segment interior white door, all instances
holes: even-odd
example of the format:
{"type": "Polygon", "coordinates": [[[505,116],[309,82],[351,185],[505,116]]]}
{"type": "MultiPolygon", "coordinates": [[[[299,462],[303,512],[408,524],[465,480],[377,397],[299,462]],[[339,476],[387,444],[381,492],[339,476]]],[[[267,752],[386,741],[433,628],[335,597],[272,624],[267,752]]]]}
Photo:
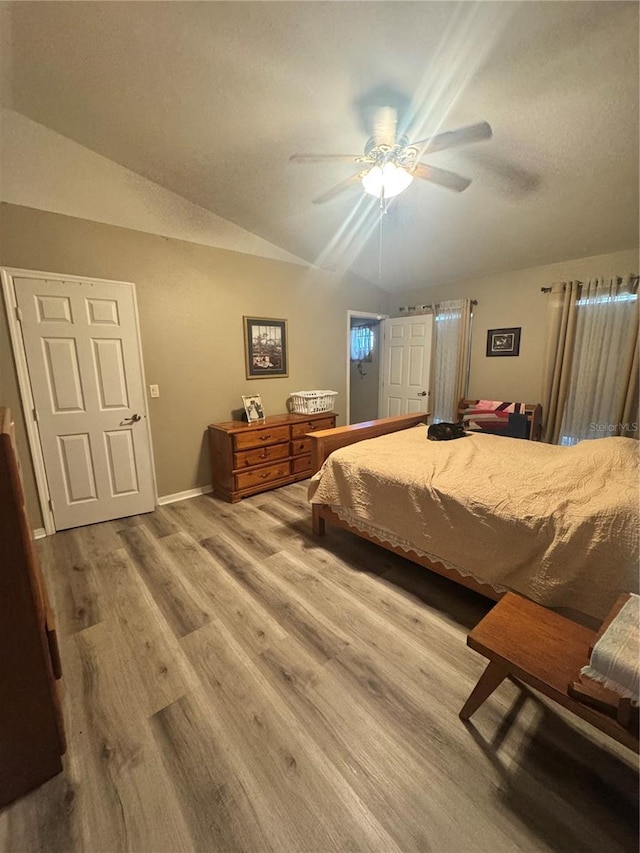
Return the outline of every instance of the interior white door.
{"type": "Polygon", "coordinates": [[[429,314],[383,320],[382,325],[384,335],[382,379],[380,401],[380,418],[428,411],[433,327],[433,315],[429,314]]]}
{"type": "Polygon", "coordinates": [[[58,530],[151,511],[155,505],[151,455],[133,286],[115,283],[14,278],[16,296],[55,525],[58,530]]]}

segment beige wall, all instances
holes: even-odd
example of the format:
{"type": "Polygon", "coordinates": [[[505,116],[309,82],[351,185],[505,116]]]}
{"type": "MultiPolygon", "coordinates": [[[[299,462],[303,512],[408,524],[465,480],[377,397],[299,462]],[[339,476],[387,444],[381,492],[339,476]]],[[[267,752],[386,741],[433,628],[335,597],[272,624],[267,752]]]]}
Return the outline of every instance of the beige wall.
{"type": "MultiPolygon", "coordinates": [[[[143,352],[147,383],[159,384],[160,398],[148,400],[159,495],[172,494],[210,483],[206,427],[209,422],[228,420],[242,404],[241,394],[261,393],[267,415],[283,412],[290,391],[330,388],[339,392],[335,410],[344,415],[346,364],[345,323],[348,309],[384,313],[388,312],[388,294],[354,277],[342,279],[332,273],[131,230],[14,205],[0,205],[0,263],[4,266],[135,282],[137,289],[143,352]],[[289,330],[289,377],[258,380],[245,379],[242,315],[287,318],[289,330]]],[[[0,358],[3,398],[18,412],[16,382],[3,314],[0,318],[0,358]]],[[[23,438],[21,444],[30,515],[34,528],[41,524],[23,438]]]]}
{"type": "Polygon", "coordinates": [[[547,297],[539,290],[561,280],[574,279],[584,280],[596,276],[619,275],[638,271],[638,250],[631,250],[588,257],[550,265],[458,281],[392,294],[390,313],[397,317],[399,306],[436,302],[447,299],[465,298],[478,299],[478,304],[474,310],[469,395],[475,398],[540,402],[542,397],[542,377],[545,343],[547,297]],[[520,357],[486,357],[487,329],[504,327],[521,327],[520,357]]]}

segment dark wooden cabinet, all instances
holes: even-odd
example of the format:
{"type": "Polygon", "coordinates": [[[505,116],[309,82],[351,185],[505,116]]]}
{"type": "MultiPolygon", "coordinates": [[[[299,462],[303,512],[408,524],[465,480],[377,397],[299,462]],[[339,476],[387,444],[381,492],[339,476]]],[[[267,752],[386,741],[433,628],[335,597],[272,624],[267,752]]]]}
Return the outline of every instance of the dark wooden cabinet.
{"type": "Polygon", "coordinates": [[[0,409],[0,808],[46,781],[62,769],[61,755],[66,751],[59,690],[60,664],[53,620],[27,520],[18,459],[9,409],[0,409]]]}
{"type": "Polygon", "coordinates": [[[336,414],[327,412],[313,415],[299,415],[289,414],[270,416],[259,422],[249,423],[233,421],[209,425],[213,491],[232,503],[244,497],[306,478],[311,475],[311,441],[306,437],[308,433],[335,427],[336,414]]]}

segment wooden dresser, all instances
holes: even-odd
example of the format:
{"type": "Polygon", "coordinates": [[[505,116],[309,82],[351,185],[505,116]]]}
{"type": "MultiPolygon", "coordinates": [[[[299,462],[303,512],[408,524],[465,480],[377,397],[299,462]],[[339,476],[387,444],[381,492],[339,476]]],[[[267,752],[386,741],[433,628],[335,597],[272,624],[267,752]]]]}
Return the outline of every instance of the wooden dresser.
{"type": "Polygon", "coordinates": [[[335,427],[336,414],[331,412],[310,415],[287,414],[270,416],[261,421],[250,423],[232,421],[209,425],[213,491],[230,502],[236,502],[242,498],[306,478],[311,475],[311,441],[306,436],[310,433],[335,427]]]}
{"type": "Polygon", "coordinates": [[[60,666],[52,614],[48,604],[46,591],[32,543],[32,536],[26,514],[18,460],[9,410],[0,407],[0,808],[61,772],[65,743],[57,680],[60,676],[60,666]]]}

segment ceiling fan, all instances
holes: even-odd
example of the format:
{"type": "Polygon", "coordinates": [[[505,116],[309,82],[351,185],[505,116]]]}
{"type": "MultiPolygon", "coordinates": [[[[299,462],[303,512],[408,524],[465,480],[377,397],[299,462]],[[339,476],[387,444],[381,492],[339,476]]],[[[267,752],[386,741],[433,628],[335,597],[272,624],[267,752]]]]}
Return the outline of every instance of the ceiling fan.
{"type": "Polygon", "coordinates": [[[315,199],[314,204],[322,204],[360,182],[367,193],[381,200],[381,204],[406,189],[415,177],[439,185],[455,192],[463,192],[472,180],[452,172],[420,162],[420,157],[440,151],[491,138],[492,130],[488,122],[481,122],[410,143],[406,136],[397,134],[397,110],[393,107],[379,107],[374,114],[373,134],[366,144],[363,155],[293,154],[289,161],[298,163],[337,162],[351,162],[361,166],[359,171],[315,199]]]}

